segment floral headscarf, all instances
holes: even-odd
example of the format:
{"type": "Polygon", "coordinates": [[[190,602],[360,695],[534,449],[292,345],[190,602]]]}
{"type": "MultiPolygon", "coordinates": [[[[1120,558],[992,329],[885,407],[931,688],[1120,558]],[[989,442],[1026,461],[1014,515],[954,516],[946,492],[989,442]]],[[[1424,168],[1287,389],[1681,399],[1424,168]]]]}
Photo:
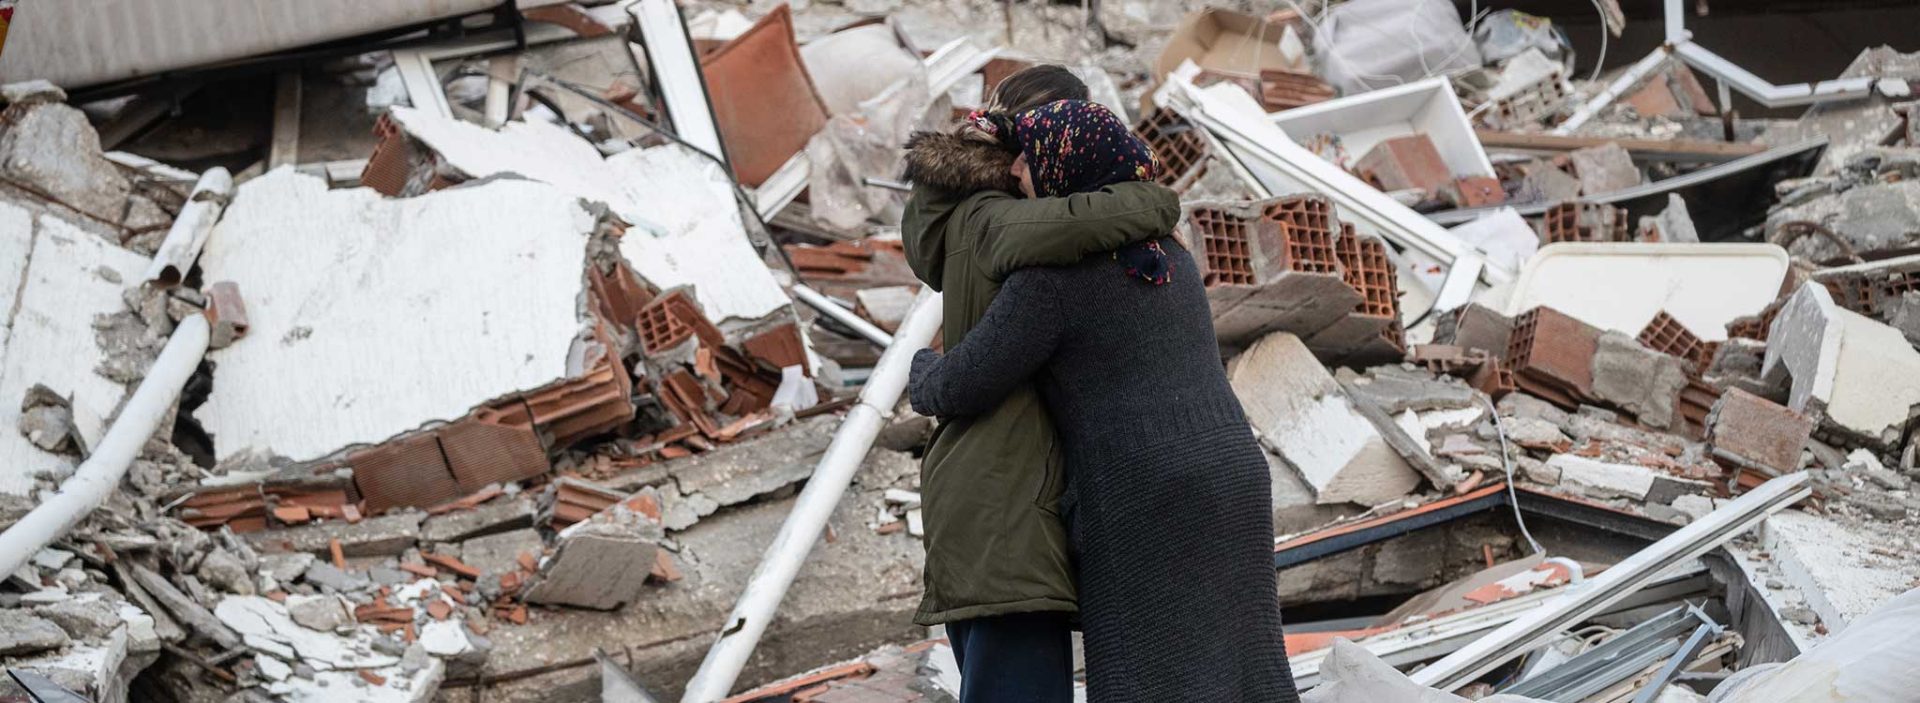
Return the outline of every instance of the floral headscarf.
{"type": "MultiPolygon", "coordinates": [[[[1152,180],[1160,168],[1151,148],[1106,107],[1089,101],[1061,100],[1022,112],[1013,119],[1013,130],[1026,161],[1037,197],[1057,197],[1091,191],[1120,182],[1152,180]]],[[[1113,256],[1127,267],[1127,272],[1159,285],[1171,281],[1170,262],[1157,240],[1122,247],[1113,256]]]]}

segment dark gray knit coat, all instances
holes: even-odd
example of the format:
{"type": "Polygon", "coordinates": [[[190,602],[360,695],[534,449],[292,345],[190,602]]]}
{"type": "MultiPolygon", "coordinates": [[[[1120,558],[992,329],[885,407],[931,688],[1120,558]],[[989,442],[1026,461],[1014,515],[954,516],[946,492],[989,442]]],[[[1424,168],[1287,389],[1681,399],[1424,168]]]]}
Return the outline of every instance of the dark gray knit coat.
{"type": "Polygon", "coordinates": [[[1223,372],[1204,290],[1190,255],[1171,240],[1162,240],[1173,262],[1173,283],[1157,287],[1126,273],[1110,256],[1094,255],[1071,267],[1022,269],[1010,276],[980,323],[944,356],[924,349],[914,359],[910,394],[915,411],[937,417],[962,417],[986,411],[1024,381],[1035,379],[1066,449],[1068,484],[1062,506],[1079,578],[1090,700],[1096,703],[1188,701],[1271,703],[1297,700],[1284,648],[1274,569],[1269,468],[1223,372]]]}

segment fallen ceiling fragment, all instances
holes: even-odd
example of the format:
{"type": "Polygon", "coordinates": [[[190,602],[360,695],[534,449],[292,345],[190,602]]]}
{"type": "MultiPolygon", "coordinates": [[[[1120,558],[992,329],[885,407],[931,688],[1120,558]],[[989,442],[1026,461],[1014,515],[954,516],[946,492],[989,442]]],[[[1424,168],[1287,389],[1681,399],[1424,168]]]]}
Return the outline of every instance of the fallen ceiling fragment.
{"type": "Polygon", "coordinates": [[[123,311],[122,292],[139,281],[148,259],[120,248],[55,216],[33,214],[10,203],[0,203],[0,494],[28,495],[37,473],[68,473],[77,459],[44,451],[18,430],[23,398],[38,383],[69,400],[76,434],[89,446],[97,442],[127,389],[94,371],[102,355],[96,339],[95,316],[123,311]]]}
{"type": "Polygon", "coordinates": [[[597,223],[575,196],[532,181],[502,180],[405,199],[385,199],[370,189],[328,190],[325,181],[284,168],[249,182],[240,188],[201,258],[207,280],[234,280],[247,298],[251,329],[246,339],[210,355],[218,369],[218,381],[197,416],[216,442],[216,454],[223,459],[256,449],[307,462],[352,445],[377,443],[428,423],[455,420],[489,400],[571,379],[589,366],[582,305],[587,242],[597,223]]]}
{"type": "Polygon", "coordinates": [[[720,325],[731,319],[758,320],[789,306],[791,302],[750,244],[733,187],[718,164],[679,145],[629,150],[603,159],[595,147],[562,127],[538,122],[513,122],[496,131],[402,107],[393,109],[392,118],[404,131],[436,154],[442,167],[468,179],[510,174],[548,183],[570,193],[605,205],[634,227],[622,240],[621,250],[638,274],[661,290],[690,285],[706,315],[720,325]]]}

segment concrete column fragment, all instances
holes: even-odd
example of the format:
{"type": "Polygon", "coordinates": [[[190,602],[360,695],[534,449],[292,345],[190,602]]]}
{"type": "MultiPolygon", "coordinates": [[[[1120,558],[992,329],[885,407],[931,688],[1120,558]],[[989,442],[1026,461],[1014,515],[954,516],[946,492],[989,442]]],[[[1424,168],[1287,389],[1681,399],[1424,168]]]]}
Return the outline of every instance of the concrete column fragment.
{"type": "Polygon", "coordinates": [[[1421,478],[1387,443],[1371,421],[1359,412],[1340,386],[1297,337],[1282,333],[1267,336],[1228,364],[1229,379],[1257,433],[1269,447],[1297,470],[1321,504],[1352,502],[1371,506],[1404,496],[1420,484],[1421,478]]]}
{"type": "Polygon", "coordinates": [[[1836,305],[1826,287],[1811,281],[1803,284],[1787,301],[1770,326],[1763,374],[1769,379],[1791,378],[1788,407],[1819,418],[1822,430],[1843,441],[1878,450],[1890,450],[1901,440],[1920,402],[1920,351],[1916,351],[1898,330],[1836,305]]]}

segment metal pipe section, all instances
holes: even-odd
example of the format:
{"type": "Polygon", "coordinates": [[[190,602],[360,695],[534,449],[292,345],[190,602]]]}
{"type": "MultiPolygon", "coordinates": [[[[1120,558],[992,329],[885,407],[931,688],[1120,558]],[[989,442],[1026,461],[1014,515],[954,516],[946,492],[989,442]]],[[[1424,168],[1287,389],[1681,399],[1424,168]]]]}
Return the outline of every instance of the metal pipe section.
{"type": "Polygon", "coordinates": [[[204,315],[192,315],[182,320],[99,444],[57,492],[0,535],[0,573],[14,574],[35,554],[87,517],[120,483],[130,465],[172,407],[207,350],[211,329],[204,315]]]}
{"type": "Polygon", "coordinates": [[[831,318],[849,327],[869,341],[885,349],[893,344],[894,337],[822,293],[804,284],[795,284],[790,288],[793,296],[831,318]]]}
{"type": "Polygon", "coordinates": [[[688,683],[681,703],[712,703],[726,698],[814,544],[818,542],[830,516],[906,387],[913,354],[929,344],[942,322],[941,295],[923,287],[892,345],[883,353],[854,406],[848,412],[786,520],[765,553],[697,672],[688,683]]]}

